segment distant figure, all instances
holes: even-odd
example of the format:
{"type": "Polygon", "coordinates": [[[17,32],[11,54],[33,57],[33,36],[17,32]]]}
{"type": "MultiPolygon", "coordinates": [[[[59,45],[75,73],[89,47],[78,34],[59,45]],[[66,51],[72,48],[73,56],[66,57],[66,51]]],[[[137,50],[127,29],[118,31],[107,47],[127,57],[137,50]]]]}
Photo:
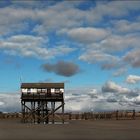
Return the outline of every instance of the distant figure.
{"type": "Polygon", "coordinates": [[[116,114],[116,120],[118,120],[118,115],[119,111],[117,109],[116,114]]]}
{"type": "Polygon", "coordinates": [[[72,118],[72,114],[70,112],[69,114],[69,120],[73,119],[72,118]]]}
{"type": "Polygon", "coordinates": [[[133,113],[132,118],[135,119],[135,110],[133,110],[133,113]]]}

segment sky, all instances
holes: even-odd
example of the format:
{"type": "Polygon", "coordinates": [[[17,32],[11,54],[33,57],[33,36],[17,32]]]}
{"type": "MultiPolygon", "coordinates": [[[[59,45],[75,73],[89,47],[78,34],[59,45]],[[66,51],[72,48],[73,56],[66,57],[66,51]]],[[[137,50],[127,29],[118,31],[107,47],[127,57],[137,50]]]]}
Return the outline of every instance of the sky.
{"type": "Polygon", "coordinates": [[[65,104],[66,111],[106,111],[120,109],[133,109],[140,110],[140,28],[140,1],[135,0],[105,1],[76,0],[58,1],[48,0],[28,1],[20,0],[22,1],[2,0],[0,2],[0,85],[0,110],[7,112],[20,110],[20,84],[23,82],[65,82],[65,104]]]}

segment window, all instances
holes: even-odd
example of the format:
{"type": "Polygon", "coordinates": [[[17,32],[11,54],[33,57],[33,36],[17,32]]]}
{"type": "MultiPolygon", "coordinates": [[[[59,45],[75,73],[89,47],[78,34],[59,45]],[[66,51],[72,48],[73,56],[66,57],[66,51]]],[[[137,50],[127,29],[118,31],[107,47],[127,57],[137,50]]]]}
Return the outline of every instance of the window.
{"type": "Polygon", "coordinates": [[[51,90],[51,93],[54,93],[55,91],[55,89],[53,87],[51,90]]]}
{"type": "Polygon", "coordinates": [[[44,93],[47,93],[47,89],[42,89],[43,94],[44,93]]]}
{"type": "Polygon", "coordinates": [[[31,93],[37,93],[37,89],[33,88],[31,89],[31,93]]]}
{"type": "Polygon", "coordinates": [[[62,88],[59,90],[63,93],[64,93],[64,89],[62,88]]]}
{"type": "Polygon", "coordinates": [[[27,93],[27,89],[21,89],[22,94],[23,93],[27,93]]]}
{"type": "Polygon", "coordinates": [[[55,89],[55,93],[60,93],[60,89],[55,89]]]}
{"type": "Polygon", "coordinates": [[[41,89],[37,89],[37,93],[41,93],[41,89]]]}
{"type": "Polygon", "coordinates": [[[31,93],[31,89],[27,89],[27,94],[31,93]]]}

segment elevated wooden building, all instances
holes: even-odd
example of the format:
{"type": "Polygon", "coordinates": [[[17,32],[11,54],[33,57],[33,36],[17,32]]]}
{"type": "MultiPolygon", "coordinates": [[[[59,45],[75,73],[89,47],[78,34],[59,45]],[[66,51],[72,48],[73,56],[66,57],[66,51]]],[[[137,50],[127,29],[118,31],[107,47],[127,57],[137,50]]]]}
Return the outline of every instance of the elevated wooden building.
{"type": "Polygon", "coordinates": [[[55,123],[55,121],[59,121],[61,120],[63,124],[64,122],[64,83],[22,83],[21,86],[21,98],[22,116],[22,122],[41,123],[41,122],[46,123],[46,124],[50,122],[55,123]],[[59,110],[59,114],[58,112],[59,110]]]}

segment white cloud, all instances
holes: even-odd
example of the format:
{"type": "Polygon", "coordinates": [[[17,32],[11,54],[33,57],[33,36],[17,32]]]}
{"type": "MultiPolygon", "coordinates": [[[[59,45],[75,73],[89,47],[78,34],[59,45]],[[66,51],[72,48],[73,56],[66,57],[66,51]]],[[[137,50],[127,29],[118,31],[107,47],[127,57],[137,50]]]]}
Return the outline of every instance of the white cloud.
{"type": "Polygon", "coordinates": [[[44,41],[45,40],[41,37],[37,37],[29,35],[15,35],[17,36],[13,36],[8,38],[4,40],[0,40],[0,49],[9,54],[13,55],[30,56],[37,56],[35,57],[47,56],[49,53],[47,49],[42,47],[42,45],[44,41]]]}
{"type": "Polygon", "coordinates": [[[133,67],[137,67],[135,68],[140,67],[140,56],[139,58],[140,54],[140,49],[138,48],[139,49],[134,49],[130,51],[123,57],[124,61],[131,65],[133,67]]]}
{"type": "Polygon", "coordinates": [[[26,31],[27,28],[29,30],[28,26],[29,28],[28,22],[24,21],[27,19],[32,19],[34,16],[33,11],[29,9],[19,8],[16,9],[11,7],[3,7],[5,8],[0,8],[0,20],[1,18],[0,23],[0,30],[1,36],[4,35],[18,33],[24,31],[26,31]]]}
{"type": "MultiPolygon", "coordinates": [[[[65,112],[70,112],[74,111],[78,112],[91,111],[105,111],[121,109],[133,109],[135,106],[135,109],[139,109],[140,99],[139,101],[140,94],[139,90],[134,90],[132,91],[131,89],[125,88],[113,82],[110,82],[105,85],[107,88],[103,90],[103,92],[98,89],[90,87],[91,88],[80,88],[70,89],[66,89],[64,94],[65,106],[65,112]],[[137,92],[137,96],[136,94],[137,92]],[[134,95],[135,93],[135,97],[134,95]]],[[[12,112],[21,111],[20,96],[20,94],[19,93],[15,94],[9,93],[0,93],[0,111],[7,112],[12,112]]]]}
{"type": "MultiPolygon", "coordinates": [[[[64,1],[46,5],[41,4],[37,6],[37,4],[33,2],[28,3],[26,2],[14,2],[13,5],[7,6],[0,8],[0,36],[7,35],[20,34],[24,31],[31,33],[35,33],[39,35],[48,36],[45,38],[49,38],[49,33],[56,33],[57,36],[64,35],[68,36],[75,41],[82,44],[85,52],[79,56],[79,59],[87,62],[92,63],[100,62],[102,65],[102,69],[120,68],[121,64],[128,63],[135,67],[139,67],[139,32],[140,28],[139,24],[139,20],[132,21],[124,20],[123,17],[129,15],[130,12],[134,12],[140,10],[140,2],[138,1],[130,2],[132,1],[119,2],[121,1],[101,2],[96,2],[96,4],[85,10],[78,8],[82,2],[66,2],[64,1]],[[121,53],[120,59],[114,54],[119,52],[121,53]],[[105,21],[106,17],[110,19],[107,22],[105,21]],[[132,49],[131,53],[129,53],[129,49],[132,49]],[[128,52],[125,56],[123,54],[128,52]],[[122,34],[123,33],[127,33],[126,35],[122,34]],[[121,59],[122,56],[125,59],[121,59]],[[112,24],[114,26],[109,26],[112,24]]],[[[5,47],[0,46],[1,49],[6,53],[14,55],[30,56],[47,59],[52,58],[56,56],[62,55],[74,51],[74,49],[64,45],[48,48],[47,46],[43,47],[42,44],[44,42],[44,38],[39,36],[34,37],[34,41],[24,41],[23,36],[18,35],[16,39],[16,36],[3,40],[0,40],[0,44],[5,47]],[[18,41],[19,37],[21,37],[23,41],[22,46],[18,41]],[[30,44],[33,47],[26,47],[30,44]],[[14,38],[16,40],[14,43],[14,38]]],[[[29,35],[28,38],[33,39],[33,35],[29,35]]],[[[117,72],[116,75],[120,75],[117,72]]]]}
{"type": "Polygon", "coordinates": [[[96,48],[103,51],[108,53],[115,52],[122,52],[128,49],[133,48],[137,48],[139,45],[139,34],[134,34],[122,35],[124,36],[120,35],[116,35],[112,33],[111,35],[97,43],[94,43],[89,46],[92,48],[96,48]]]}
{"type": "MultiPolygon", "coordinates": [[[[61,55],[67,54],[75,50],[74,49],[62,44],[57,46],[48,47],[47,40],[49,40],[49,33],[57,33],[57,37],[61,40],[60,35],[66,35],[70,37],[77,42],[83,43],[84,46],[78,48],[80,53],[79,59],[91,63],[101,63],[103,69],[119,68],[119,70],[113,75],[117,76],[123,73],[125,69],[120,69],[123,63],[127,63],[134,67],[140,67],[140,57],[139,41],[140,37],[138,32],[140,31],[139,20],[137,17],[132,17],[129,19],[137,18],[137,21],[133,21],[121,20],[124,18],[128,19],[131,15],[128,14],[140,10],[140,1],[116,1],[98,2],[93,6],[84,10],[77,8],[81,2],[75,2],[63,1],[61,2],[57,2],[51,5],[47,5],[43,7],[43,3],[39,6],[32,2],[28,4],[25,2],[21,2],[22,4],[17,2],[13,5],[2,7],[0,9],[0,51],[13,55],[26,56],[24,57],[30,56],[39,58],[43,59],[47,59],[61,55]],[[27,33],[34,33],[37,35],[41,35],[43,36],[23,35],[22,36],[22,32],[27,33]],[[110,27],[111,23],[114,26],[110,27]],[[122,33],[128,33],[123,35],[122,33]],[[20,35],[15,35],[17,33],[20,35]]],[[[139,90],[132,90],[128,88],[123,87],[113,82],[107,82],[103,87],[103,92],[108,92],[105,94],[95,89],[91,89],[91,91],[82,89],[82,90],[77,89],[66,94],[66,110],[72,110],[76,111],[81,110],[87,111],[93,108],[93,110],[107,109],[113,109],[111,102],[114,102],[116,108],[120,108],[123,106],[119,106],[118,102],[123,103],[125,102],[128,105],[139,94],[139,90]]],[[[17,108],[19,97],[18,95],[13,96],[9,94],[5,95],[0,94],[0,109],[5,110],[10,110],[13,108],[17,108]]],[[[130,76],[127,80],[132,83],[138,82],[138,77],[130,76]]],[[[137,98],[136,101],[138,103],[140,98],[137,98]]]]}
{"type": "Polygon", "coordinates": [[[106,83],[105,84],[102,88],[103,93],[104,92],[108,92],[117,93],[126,94],[130,93],[130,90],[127,88],[125,88],[115,83],[115,82],[110,81],[106,83]]]}
{"type": "Polygon", "coordinates": [[[92,25],[104,19],[104,16],[110,16],[116,18],[116,17],[120,17],[128,15],[130,10],[135,11],[135,10],[139,10],[140,6],[139,7],[140,3],[135,1],[133,2],[129,1],[125,2],[114,1],[110,2],[106,2],[106,4],[102,4],[101,2],[97,2],[96,6],[88,9],[84,10],[77,8],[80,3],[83,3],[81,2],[67,2],[63,1],[65,2],[58,2],[53,4],[49,4],[49,3],[43,5],[41,2],[41,4],[32,2],[26,3],[28,2],[14,2],[13,5],[8,6],[3,8],[0,8],[0,23],[0,27],[1,35],[3,34],[12,33],[16,31],[22,31],[27,29],[25,27],[24,29],[24,24],[28,23],[28,21],[33,21],[35,24],[31,29],[29,27],[28,30],[32,30],[40,34],[45,34],[49,32],[47,31],[54,31],[66,28],[80,27],[84,25],[92,25]],[[20,25],[19,27],[13,25],[20,25]],[[20,27],[23,26],[23,28],[20,27]]]}
{"type": "MultiPolygon", "coordinates": [[[[42,1],[40,4],[40,1],[11,1],[12,5],[12,7],[18,7],[16,6],[21,7],[37,8],[43,8],[44,7],[44,3],[42,1]]],[[[48,3],[47,3],[48,5],[50,4],[48,3]]]]}
{"type": "Polygon", "coordinates": [[[114,21],[113,22],[114,26],[113,31],[117,32],[118,33],[126,33],[139,32],[140,30],[140,22],[136,21],[131,22],[133,21],[122,20],[116,21],[118,20],[114,21]]]}
{"type": "MultiPolygon", "coordinates": [[[[58,2],[55,4],[51,4],[47,3],[45,7],[43,4],[39,4],[40,2],[37,4],[32,2],[29,3],[25,2],[19,2],[16,7],[16,4],[14,4],[8,7],[0,8],[0,20],[1,18],[0,25],[1,25],[0,28],[1,33],[5,34],[19,30],[23,31],[21,27],[15,26],[13,25],[19,25],[23,23],[34,22],[33,27],[32,27],[27,30],[32,30],[40,34],[45,34],[49,32],[47,31],[52,31],[57,30],[61,28],[67,28],[80,26],[80,25],[86,21],[82,20],[85,19],[87,15],[86,11],[81,10],[75,7],[76,3],[77,2],[58,2]],[[34,7],[35,5],[35,8],[32,8],[32,6],[34,7]]],[[[24,30],[26,30],[25,27],[24,30]]]]}
{"type": "Polygon", "coordinates": [[[79,57],[79,59],[87,62],[92,63],[100,62],[104,64],[104,63],[108,63],[111,64],[109,63],[114,64],[112,63],[116,64],[119,60],[119,58],[115,56],[102,52],[97,50],[98,51],[91,49],[89,49],[79,57]]]}
{"type": "Polygon", "coordinates": [[[84,111],[82,112],[87,111],[85,112],[90,111],[95,111],[106,110],[108,109],[109,111],[109,108],[105,109],[106,108],[102,106],[106,106],[108,103],[106,101],[106,97],[101,94],[97,89],[93,88],[82,88],[82,89],[66,90],[65,93],[65,100],[66,106],[65,104],[66,111],[75,111],[77,112],[84,111]]]}
{"type": "Polygon", "coordinates": [[[131,84],[135,84],[139,82],[140,80],[140,76],[134,75],[129,75],[126,80],[127,83],[131,84]]]}
{"type": "Polygon", "coordinates": [[[134,103],[137,105],[140,105],[140,95],[134,99],[134,103]]]}
{"type": "Polygon", "coordinates": [[[109,82],[111,83],[108,83],[108,89],[107,93],[104,93],[105,91],[101,91],[93,88],[84,89],[66,90],[65,97],[66,106],[66,111],[104,111],[122,109],[133,109],[135,106],[135,109],[138,109],[136,102],[136,99],[138,104],[138,98],[140,93],[139,90],[132,90],[128,88],[125,88],[113,82],[109,82]]]}
{"type": "Polygon", "coordinates": [[[7,93],[3,94],[5,93],[0,93],[0,111],[5,112],[15,112],[20,111],[21,107],[20,102],[20,97],[19,93],[17,94],[10,93],[12,94],[7,93]]]}
{"type": "MultiPolygon", "coordinates": [[[[121,69],[122,66],[127,66],[127,63],[133,66],[134,67],[138,67],[140,66],[139,55],[139,34],[135,34],[119,35],[114,35],[112,32],[111,35],[108,36],[100,41],[85,45],[86,46],[83,46],[84,53],[82,53],[79,57],[79,59],[87,62],[92,63],[100,62],[102,66],[102,69],[109,69],[116,68],[121,69]],[[119,53],[120,55],[117,54],[119,53]]],[[[123,73],[124,71],[120,70],[119,72],[123,73]]],[[[118,76],[118,73],[117,74],[118,76]]]]}
{"type": "Polygon", "coordinates": [[[66,34],[72,38],[72,39],[81,43],[91,43],[102,40],[103,39],[109,35],[110,33],[109,31],[101,28],[97,28],[87,27],[83,28],[85,27],[81,27],[79,28],[74,28],[69,30],[65,30],[62,32],[66,32],[66,34]]]}
{"type": "Polygon", "coordinates": [[[112,2],[102,3],[98,2],[96,7],[95,10],[97,12],[103,17],[104,16],[114,17],[118,17],[127,16],[125,15],[129,14],[130,9],[131,10],[134,10],[135,11],[140,9],[140,2],[138,1],[110,1],[112,2]]]}
{"type": "Polygon", "coordinates": [[[59,55],[64,55],[75,50],[75,49],[67,47],[68,46],[63,45],[57,46],[53,48],[46,47],[48,40],[49,39],[37,36],[29,35],[16,35],[5,39],[1,39],[0,42],[0,50],[10,55],[16,55],[28,57],[36,57],[42,59],[49,59],[59,55]]]}

